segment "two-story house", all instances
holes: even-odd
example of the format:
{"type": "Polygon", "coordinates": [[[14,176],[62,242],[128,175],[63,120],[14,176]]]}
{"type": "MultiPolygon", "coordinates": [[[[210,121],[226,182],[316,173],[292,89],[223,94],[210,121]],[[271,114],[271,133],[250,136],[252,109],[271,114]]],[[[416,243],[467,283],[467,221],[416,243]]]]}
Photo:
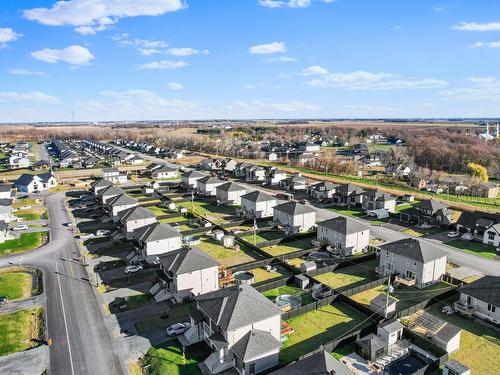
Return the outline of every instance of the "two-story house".
{"type": "Polygon", "coordinates": [[[102,191],[107,188],[114,185],[113,184],[112,182],[103,178],[101,178],[91,183],[90,187],[92,193],[95,197],[96,196],[102,191]]]}
{"type": "Polygon", "coordinates": [[[361,206],[363,199],[363,195],[364,189],[358,186],[352,184],[346,183],[348,184],[342,184],[337,186],[334,193],[332,198],[332,202],[336,205],[341,206],[361,206]]]}
{"type": "Polygon", "coordinates": [[[197,185],[197,190],[200,195],[207,196],[215,196],[216,194],[216,188],[221,185],[225,183],[225,181],[220,179],[216,177],[208,176],[204,176],[206,177],[201,178],[196,181],[197,185]]]}
{"type": "Polygon", "coordinates": [[[125,174],[121,174],[119,170],[116,168],[102,168],[101,173],[101,177],[110,181],[114,183],[120,184],[128,182],[127,181],[127,177],[125,174]]]}
{"type": "Polygon", "coordinates": [[[460,293],[460,300],[455,304],[455,308],[460,312],[473,315],[484,320],[493,322],[496,324],[500,324],[500,277],[496,276],[487,275],[469,284],[467,284],[458,289],[460,293]]]}
{"type": "Polygon", "coordinates": [[[241,196],[241,214],[246,217],[251,218],[264,218],[273,216],[273,209],[276,205],[277,201],[275,197],[257,190],[241,196]]]}
{"type": "Polygon", "coordinates": [[[377,189],[368,189],[363,192],[362,207],[364,210],[369,211],[383,209],[390,213],[394,213],[396,205],[396,197],[392,196],[377,189]]]}
{"type": "Polygon", "coordinates": [[[340,251],[345,256],[350,256],[361,252],[369,246],[370,230],[368,226],[359,223],[353,220],[350,220],[344,217],[338,217],[318,223],[317,228],[317,239],[323,245],[329,245],[340,251]]]}
{"type": "Polygon", "coordinates": [[[125,194],[123,190],[113,185],[111,185],[106,188],[99,191],[98,196],[100,201],[103,206],[107,203],[108,200],[114,197],[125,194]]]}
{"type": "Polygon", "coordinates": [[[181,175],[181,185],[189,189],[195,189],[197,185],[197,181],[202,178],[207,176],[206,175],[198,171],[194,170],[191,170],[186,172],[181,175]]]}
{"type": "Polygon", "coordinates": [[[118,213],[119,221],[122,227],[122,230],[125,235],[127,239],[133,239],[135,230],[142,227],[156,223],[156,215],[149,210],[143,207],[136,206],[131,208],[124,210],[118,213]]]}
{"type": "Polygon", "coordinates": [[[448,209],[445,205],[438,201],[431,199],[427,200],[424,200],[414,205],[413,207],[400,211],[400,221],[406,222],[418,225],[433,225],[447,227],[452,223],[452,219],[453,211],[448,209]]]}
{"type": "Polygon", "coordinates": [[[338,185],[327,181],[323,181],[309,187],[308,191],[311,197],[316,200],[321,201],[326,201],[332,199],[338,185]]]}
{"type": "Polygon", "coordinates": [[[266,178],[266,169],[258,165],[253,165],[251,166],[246,168],[245,171],[246,174],[245,179],[248,182],[264,182],[266,178]]]}
{"type": "Polygon", "coordinates": [[[177,173],[177,169],[173,168],[170,167],[166,165],[162,165],[161,167],[156,169],[151,172],[151,177],[154,179],[170,179],[178,177],[177,173]]]}
{"type": "Polygon", "coordinates": [[[316,216],[316,212],[312,207],[293,201],[274,206],[273,211],[273,220],[274,224],[282,227],[287,231],[289,231],[294,234],[311,230],[315,226],[316,216]]]}
{"type": "Polygon", "coordinates": [[[286,189],[292,191],[305,191],[307,188],[307,179],[299,173],[295,173],[294,175],[280,181],[280,186],[281,186],[286,189]]]}
{"type": "Polygon", "coordinates": [[[258,374],[279,364],[279,359],[281,324],[281,310],[273,303],[249,285],[243,284],[229,287],[195,297],[196,307],[190,314],[191,326],[183,335],[179,336],[180,342],[185,346],[204,340],[214,352],[201,363],[206,373],[215,374],[232,368],[242,375],[258,374]]]}
{"type": "Polygon", "coordinates": [[[113,220],[115,222],[119,221],[119,213],[130,208],[138,206],[138,200],[125,194],[123,194],[113,197],[106,201],[106,204],[104,205],[104,209],[113,220]]]}
{"type": "Polygon", "coordinates": [[[469,233],[472,237],[473,240],[494,246],[500,246],[500,214],[496,213],[489,213],[478,211],[472,212],[462,212],[456,224],[457,232],[462,233],[469,233]]]}
{"type": "Polygon", "coordinates": [[[223,184],[216,187],[216,194],[217,200],[220,204],[229,205],[241,205],[241,197],[247,193],[247,189],[240,185],[232,182],[228,182],[223,184]]]}
{"type": "Polygon", "coordinates": [[[14,185],[18,191],[28,193],[45,191],[53,187],[57,186],[57,180],[54,175],[50,172],[36,175],[28,174],[23,174],[15,181],[14,185]]]}
{"type": "Polygon", "coordinates": [[[152,261],[156,260],[157,256],[182,248],[182,235],[168,224],[153,223],[139,228],[134,231],[134,236],[141,249],[142,257],[147,261],[152,261]]]}
{"type": "Polygon", "coordinates": [[[287,176],[286,172],[283,171],[275,168],[269,169],[266,175],[266,184],[270,186],[275,186],[279,185],[281,181],[286,180],[287,176]]]}

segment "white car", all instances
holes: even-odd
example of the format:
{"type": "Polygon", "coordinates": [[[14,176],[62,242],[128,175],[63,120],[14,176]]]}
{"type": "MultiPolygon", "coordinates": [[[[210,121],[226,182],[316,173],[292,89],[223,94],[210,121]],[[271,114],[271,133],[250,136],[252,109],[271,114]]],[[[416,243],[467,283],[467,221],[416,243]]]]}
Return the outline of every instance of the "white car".
{"type": "Polygon", "coordinates": [[[167,328],[167,334],[170,336],[176,336],[181,334],[188,330],[190,327],[191,326],[190,323],[177,323],[172,325],[167,328]]]}
{"type": "Polygon", "coordinates": [[[101,229],[97,231],[96,232],[96,236],[102,236],[109,235],[110,233],[110,231],[108,230],[101,229]]]}
{"type": "Polygon", "coordinates": [[[131,274],[142,271],[143,269],[144,268],[140,265],[132,265],[125,267],[124,273],[125,272],[127,274],[131,274]]]}
{"type": "Polygon", "coordinates": [[[22,205],[24,206],[20,206],[19,209],[23,210],[27,209],[31,209],[33,207],[30,205],[22,205]]]}
{"type": "Polygon", "coordinates": [[[448,238],[456,238],[460,236],[460,233],[456,232],[449,232],[447,235],[448,238]]]}
{"type": "Polygon", "coordinates": [[[19,225],[19,223],[15,225],[12,229],[13,231],[17,231],[24,230],[28,229],[28,225],[20,223],[19,225]]]}

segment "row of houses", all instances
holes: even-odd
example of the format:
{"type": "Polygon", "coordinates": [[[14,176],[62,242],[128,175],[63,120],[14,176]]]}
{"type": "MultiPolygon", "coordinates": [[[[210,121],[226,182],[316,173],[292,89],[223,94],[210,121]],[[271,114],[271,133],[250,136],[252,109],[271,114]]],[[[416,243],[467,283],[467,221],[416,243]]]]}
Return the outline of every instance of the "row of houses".
{"type": "Polygon", "coordinates": [[[160,147],[150,143],[144,142],[136,142],[132,140],[114,139],[113,142],[114,144],[144,153],[160,157],[164,157],[175,160],[183,158],[185,153],[181,150],[176,150],[171,148],[165,147],[160,147]]]}
{"type": "Polygon", "coordinates": [[[103,143],[98,141],[90,140],[86,139],[86,140],[81,141],[82,148],[86,149],[94,155],[100,155],[107,163],[115,166],[122,165],[141,165],[144,163],[144,159],[136,153],[132,153],[124,151],[109,144],[103,143]]]}
{"type": "Polygon", "coordinates": [[[0,151],[7,156],[2,162],[7,166],[12,169],[25,168],[31,168],[32,163],[29,157],[33,156],[33,152],[31,143],[27,142],[19,142],[14,144],[6,143],[0,143],[0,151]]]}

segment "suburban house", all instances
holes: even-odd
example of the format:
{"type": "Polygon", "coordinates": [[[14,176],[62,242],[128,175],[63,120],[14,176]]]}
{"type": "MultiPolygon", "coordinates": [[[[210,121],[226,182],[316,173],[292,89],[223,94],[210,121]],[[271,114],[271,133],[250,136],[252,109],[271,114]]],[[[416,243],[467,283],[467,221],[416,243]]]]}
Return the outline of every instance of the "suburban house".
{"type": "Polygon", "coordinates": [[[308,191],[311,197],[316,200],[321,201],[330,200],[333,196],[335,192],[338,185],[327,181],[323,181],[313,185],[309,187],[308,191]]]}
{"type": "Polygon", "coordinates": [[[123,190],[113,185],[110,186],[100,191],[98,194],[101,200],[101,204],[104,206],[107,202],[110,199],[117,196],[125,194],[123,190]]]}
{"type": "Polygon", "coordinates": [[[354,373],[343,364],[332,356],[329,352],[323,350],[321,351],[298,360],[288,365],[270,373],[270,375],[302,375],[307,374],[330,375],[354,375],[354,373]]]}
{"type": "Polygon", "coordinates": [[[222,160],[212,158],[208,158],[201,161],[200,166],[203,169],[211,171],[215,171],[220,169],[222,165],[222,160]]]}
{"type": "Polygon", "coordinates": [[[332,200],[334,204],[341,206],[361,206],[363,198],[363,194],[364,190],[360,187],[352,184],[346,183],[348,184],[342,184],[337,186],[333,195],[332,200]]]}
{"type": "Polygon", "coordinates": [[[182,248],[182,237],[180,233],[167,224],[154,223],[149,225],[139,228],[134,231],[134,237],[141,248],[143,260],[144,259],[148,261],[155,260],[157,256],[175,250],[182,248]]]}
{"type": "Polygon", "coordinates": [[[295,191],[302,191],[306,190],[307,186],[307,182],[306,178],[299,173],[295,173],[294,175],[280,181],[280,186],[281,186],[288,190],[295,191]]]}
{"type": "Polygon", "coordinates": [[[500,246],[500,214],[496,213],[489,213],[477,211],[471,212],[464,212],[460,216],[456,224],[457,232],[462,233],[467,233],[471,235],[472,239],[496,247],[500,246]]]}
{"type": "Polygon", "coordinates": [[[216,187],[216,195],[218,203],[226,205],[241,205],[241,196],[245,195],[247,191],[246,188],[238,184],[232,182],[228,182],[223,184],[216,187]]]}
{"type": "Polygon", "coordinates": [[[249,285],[244,284],[221,289],[195,297],[196,307],[190,314],[191,326],[179,339],[182,345],[186,346],[200,341],[205,340],[214,352],[202,363],[205,373],[214,374],[230,369],[234,369],[242,375],[258,374],[279,364],[279,359],[281,324],[281,310],[273,303],[249,285]]]}
{"type": "Polygon", "coordinates": [[[413,207],[400,211],[400,221],[411,223],[418,225],[434,225],[446,227],[451,224],[452,220],[453,211],[448,209],[444,204],[432,199],[424,200],[414,205],[413,207]]]}
{"type": "Polygon", "coordinates": [[[301,204],[295,201],[291,201],[275,206],[273,210],[273,222],[277,225],[289,230],[294,234],[311,230],[315,225],[316,215],[316,211],[312,208],[306,205],[301,204]]]}
{"type": "Polygon", "coordinates": [[[127,176],[123,174],[121,174],[119,170],[116,168],[102,168],[101,173],[101,177],[110,181],[114,183],[122,184],[127,182],[127,176]]]}
{"type": "Polygon", "coordinates": [[[122,211],[126,210],[130,208],[138,206],[138,200],[125,194],[120,194],[122,195],[115,196],[107,200],[104,208],[115,222],[119,220],[118,214],[122,211]]]}
{"type": "Polygon", "coordinates": [[[424,288],[439,281],[446,271],[446,262],[447,258],[444,252],[432,245],[414,238],[408,238],[384,244],[380,246],[379,268],[382,273],[399,274],[402,281],[406,280],[409,284],[413,284],[419,288],[424,288]]]}
{"type": "Polygon", "coordinates": [[[9,164],[11,168],[28,168],[31,166],[31,162],[28,158],[20,156],[15,155],[11,155],[9,159],[9,164]]]}
{"type": "Polygon", "coordinates": [[[90,185],[91,189],[92,192],[94,196],[98,195],[99,193],[100,192],[107,188],[114,185],[113,184],[111,181],[110,181],[103,178],[100,179],[95,181],[90,185]]]}
{"type": "Polygon", "coordinates": [[[160,166],[162,167],[156,169],[151,172],[151,177],[155,179],[163,179],[176,178],[177,176],[177,169],[169,167],[165,165],[160,166]]]}
{"type": "Polygon", "coordinates": [[[287,174],[283,171],[275,168],[268,170],[266,177],[266,184],[272,186],[276,186],[280,184],[280,182],[287,178],[287,174]]]}
{"type": "MultiPolygon", "coordinates": [[[[7,240],[13,239],[14,237],[15,236],[11,235],[8,229],[8,225],[4,220],[0,220],[0,244],[4,243],[7,240]]],[[[1,206],[0,208],[0,216],[1,214],[1,206]]]]}
{"type": "Polygon", "coordinates": [[[156,215],[149,210],[143,207],[135,206],[128,209],[118,212],[119,221],[123,228],[124,233],[127,239],[133,239],[135,230],[142,227],[156,223],[156,215]]]}
{"type": "Polygon", "coordinates": [[[225,172],[231,172],[231,174],[235,170],[237,165],[237,161],[233,159],[227,158],[228,159],[224,159],[222,163],[222,168],[224,171],[225,172]]]}
{"type": "Polygon", "coordinates": [[[18,191],[28,193],[44,191],[56,186],[57,186],[57,181],[54,175],[50,173],[45,173],[36,175],[28,174],[23,174],[15,181],[14,185],[18,191]]]}
{"type": "Polygon", "coordinates": [[[2,221],[6,223],[8,223],[14,220],[16,220],[16,218],[13,214],[13,208],[9,205],[0,205],[0,221],[2,221]]]}
{"type": "Polygon", "coordinates": [[[490,321],[500,325],[500,277],[496,276],[487,275],[469,284],[465,285],[458,289],[460,293],[460,299],[456,302],[454,306],[456,310],[468,316],[473,315],[486,321],[490,321]]]}
{"type": "Polygon", "coordinates": [[[362,204],[362,208],[367,211],[371,211],[376,210],[383,209],[390,213],[394,213],[396,205],[396,198],[388,194],[376,189],[368,189],[363,192],[362,204]]]}
{"type": "Polygon", "coordinates": [[[349,256],[363,251],[369,244],[370,234],[370,230],[368,226],[359,223],[353,220],[350,220],[344,217],[338,217],[318,223],[317,228],[317,239],[323,245],[329,245],[336,249],[341,251],[344,256],[349,256]]]}
{"type": "Polygon", "coordinates": [[[197,184],[197,180],[202,179],[200,178],[206,177],[206,175],[200,172],[195,170],[191,170],[191,171],[186,172],[181,175],[181,185],[187,188],[192,189],[196,188],[197,184]]]}
{"type": "Polygon", "coordinates": [[[183,248],[171,251],[167,253],[161,254],[158,258],[163,275],[159,284],[154,286],[151,291],[157,301],[172,299],[176,302],[180,303],[189,298],[218,290],[219,288],[218,272],[219,266],[218,262],[202,251],[196,248],[188,249],[183,248]]]}
{"type": "Polygon", "coordinates": [[[216,194],[216,188],[221,185],[225,183],[225,181],[220,179],[216,177],[209,176],[205,176],[205,177],[198,179],[196,183],[197,183],[197,188],[198,194],[206,196],[215,196],[216,194]]]}
{"type": "Polygon", "coordinates": [[[257,190],[241,196],[241,212],[245,217],[254,218],[258,218],[273,217],[273,209],[276,205],[277,201],[275,197],[257,190]]]}
{"type": "Polygon", "coordinates": [[[266,172],[265,168],[258,165],[253,165],[251,166],[246,168],[245,171],[246,175],[245,176],[245,180],[248,182],[264,182],[266,178],[266,172]]]}
{"type": "Polygon", "coordinates": [[[0,184],[0,199],[12,199],[15,194],[13,192],[12,185],[8,184],[0,184]]]}

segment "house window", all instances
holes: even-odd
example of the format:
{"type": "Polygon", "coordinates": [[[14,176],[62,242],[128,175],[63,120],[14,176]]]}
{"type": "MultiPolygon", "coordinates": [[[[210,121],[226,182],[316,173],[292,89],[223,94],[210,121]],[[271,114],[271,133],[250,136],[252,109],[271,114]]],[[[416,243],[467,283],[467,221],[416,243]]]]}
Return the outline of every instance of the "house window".
{"type": "Polygon", "coordinates": [[[415,260],[413,263],[413,268],[416,268],[417,267],[417,263],[415,260]]]}
{"type": "Polygon", "coordinates": [[[411,270],[409,270],[407,269],[405,273],[406,278],[413,279],[415,279],[415,272],[411,270]]]}
{"type": "Polygon", "coordinates": [[[495,313],[496,309],[496,306],[489,304],[487,306],[488,311],[493,312],[491,313],[495,313]]]}
{"type": "Polygon", "coordinates": [[[472,298],[469,296],[467,296],[466,300],[468,305],[471,305],[472,303],[472,298]]]}
{"type": "Polygon", "coordinates": [[[494,240],[495,236],[495,232],[488,232],[488,240],[494,240]]]}
{"type": "Polygon", "coordinates": [[[386,258],[389,258],[389,253],[387,250],[385,256],[386,254],[386,258]]]}
{"type": "Polygon", "coordinates": [[[410,259],[406,259],[406,266],[408,267],[410,264],[410,259]]]}

